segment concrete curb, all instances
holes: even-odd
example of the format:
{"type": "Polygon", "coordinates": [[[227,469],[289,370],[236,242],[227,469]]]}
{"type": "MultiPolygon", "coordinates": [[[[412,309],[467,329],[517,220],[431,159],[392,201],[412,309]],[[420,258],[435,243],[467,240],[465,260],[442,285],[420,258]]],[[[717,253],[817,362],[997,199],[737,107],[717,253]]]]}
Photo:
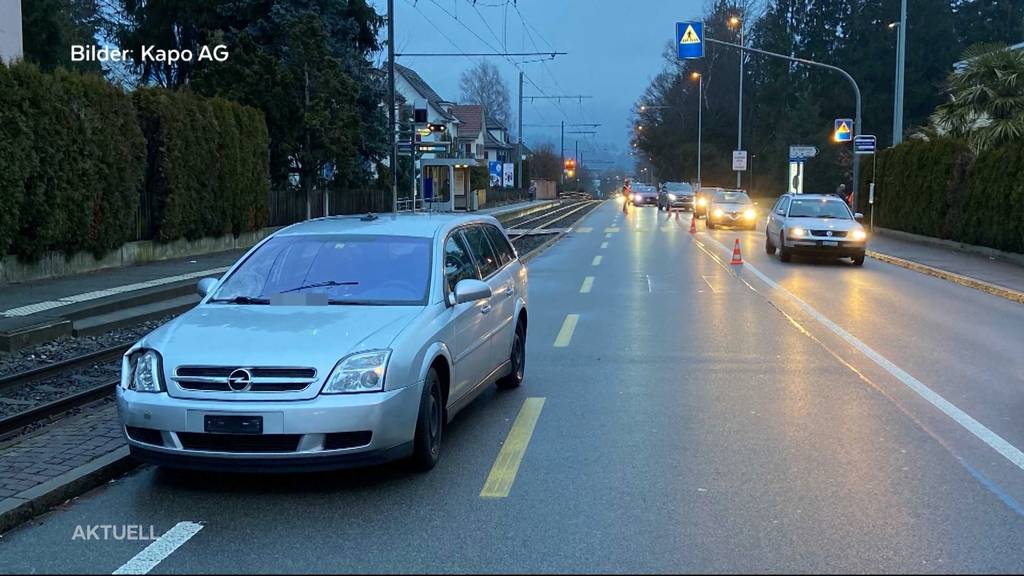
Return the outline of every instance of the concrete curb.
{"type": "Polygon", "coordinates": [[[987,282],[926,265],[871,250],[866,250],[867,255],[878,260],[952,282],[1010,300],[1024,305],[1024,293],[987,282]]]}
{"type": "MultiPolygon", "coordinates": [[[[531,260],[539,255],[548,248],[570,232],[575,228],[575,223],[573,226],[566,230],[555,235],[520,258],[523,263],[527,263],[531,260]]],[[[576,221],[578,222],[584,219],[598,207],[603,203],[597,203],[578,220],[576,221]]]]}
{"type": "Polygon", "coordinates": [[[0,500],[0,534],[4,533],[16,526],[41,514],[62,503],[104,483],[136,467],[138,463],[130,457],[128,447],[124,446],[114,451],[72,470],[13,496],[0,500]]]}

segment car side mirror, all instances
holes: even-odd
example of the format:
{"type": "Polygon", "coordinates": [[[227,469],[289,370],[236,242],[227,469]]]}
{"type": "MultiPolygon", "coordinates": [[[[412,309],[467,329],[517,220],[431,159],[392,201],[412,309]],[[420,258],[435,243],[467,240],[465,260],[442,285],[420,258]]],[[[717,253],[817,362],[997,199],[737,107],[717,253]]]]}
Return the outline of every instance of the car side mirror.
{"type": "Polygon", "coordinates": [[[197,291],[200,296],[205,297],[211,292],[218,282],[217,278],[207,277],[199,280],[197,284],[197,291]]]}
{"type": "Polygon", "coordinates": [[[782,209],[780,209],[776,211],[776,214],[784,216],[785,215],[785,211],[782,209]]]}
{"type": "Polygon", "coordinates": [[[858,222],[863,220],[865,214],[858,212],[854,215],[855,220],[858,221],[858,222]]]}
{"type": "Polygon", "coordinates": [[[475,279],[463,279],[456,284],[454,291],[450,297],[450,303],[454,305],[489,298],[493,295],[489,286],[485,282],[475,279]]]}

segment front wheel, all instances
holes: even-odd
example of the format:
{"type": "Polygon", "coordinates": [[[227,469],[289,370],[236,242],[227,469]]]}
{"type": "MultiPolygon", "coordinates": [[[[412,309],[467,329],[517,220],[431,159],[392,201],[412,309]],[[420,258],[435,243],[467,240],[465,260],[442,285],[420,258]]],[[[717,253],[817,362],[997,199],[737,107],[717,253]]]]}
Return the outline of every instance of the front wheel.
{"type": "Polygon", "coordinates": [[[780,261],[789,263],[791,260],[791,254],[790,250],[785,247],[783,232],[780,232],[779,242],[778,249],[780,261]]]}
{"type": "Polygon", "coordinates": [[[716,227],[710,218],[711,217],[707,217],[706,220],[706,228],[710,230],[714,229],[716,227]]]}
{"type": "Polygon", "coordinates": [[[526,348],[526,329],[523,322],[519,322],[516,328],[510,358],[510,373],[497,381],[497,385],[499,389],[510,389],[518,387],[522,384],[525,376],[526,348]]]}
{"type": "Polygon", "coordinates": [[[770,240],[770,236],[766,233],[765,240],[765,251],[767,255],[771,256],[776,253],[776,248],[770,240]]]}
{"type": "Polygon", "coordinates": [[[435,369],[431,368],[428,372],[424,384],[419,410],[414,440],[413,454],[410,458],[410,463],[415,470],[425,472],[433,469],[439,460],[442,437],[444,410],[440,382],[435,369]]]}
{"type": "Polygon", "coordinates": [[[861,253],[857,255],[850,258],[855,266],[863,266],[865,259],[865,253],[861,253]]]}

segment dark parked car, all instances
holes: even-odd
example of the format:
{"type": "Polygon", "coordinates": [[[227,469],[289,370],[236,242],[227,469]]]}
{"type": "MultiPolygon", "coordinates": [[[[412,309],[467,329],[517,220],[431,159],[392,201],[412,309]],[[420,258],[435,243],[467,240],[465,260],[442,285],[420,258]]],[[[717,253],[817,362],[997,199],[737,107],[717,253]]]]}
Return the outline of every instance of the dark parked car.
{"type": "Polygon", "coordinates": [[[693,188],[690,184],[682,182],[667,182],[662,185],[658,198],[658,206],[659,210],[679,209],[692,211],[694,208],[694,193],[693,188]]]}

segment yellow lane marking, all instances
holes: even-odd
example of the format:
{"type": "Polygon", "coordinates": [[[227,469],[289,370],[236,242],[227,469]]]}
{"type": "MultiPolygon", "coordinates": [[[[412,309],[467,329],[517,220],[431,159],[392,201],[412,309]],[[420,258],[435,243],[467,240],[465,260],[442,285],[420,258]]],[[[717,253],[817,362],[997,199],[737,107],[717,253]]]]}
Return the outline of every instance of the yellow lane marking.
{"type": "Polygon", "coordinates": [[[594,281],[594,276],[586,276],[582,284],[580,289],[580,293],[588,293],[591,291],[594,281]]]}
{"type": "Polygon", "coordinates": [[[608,242],[602,242],[600,248],[603,249],[607,248],[608,244],[608,242]]]}
{"type": "Polygon", "coordinates": [[[599,255],[595,256],[592,262],[592,266],[597,266],[601,264],[603,257],[604,256],[599,255]]]}
{"type": "Polygon", "coordinates": [[[592,227],[580,227],[575,229],[576,232],[583,233],[588,233],[592,231],[592,227]]]}
{"type": "Polygon", "coordinates": [[[617,227],[609,227],[605,229],[606,234],[607,233],[612,233],[619,232],[621,228],[617,227]]]}
{"type": "Polygon", "coordinates": [[[489,499],[504,498],[508,496],[529,443],[546,398],[531,397],[526,399],[493,465],[480,493],[481,498],[489,499]]]}
{"type": "Polygon", "coordinates": [[[569,314],[566,317],[554,343],[554,347],[567,347],[571,341],[573,334],[579,318],[579,314],[569,314]]]}

